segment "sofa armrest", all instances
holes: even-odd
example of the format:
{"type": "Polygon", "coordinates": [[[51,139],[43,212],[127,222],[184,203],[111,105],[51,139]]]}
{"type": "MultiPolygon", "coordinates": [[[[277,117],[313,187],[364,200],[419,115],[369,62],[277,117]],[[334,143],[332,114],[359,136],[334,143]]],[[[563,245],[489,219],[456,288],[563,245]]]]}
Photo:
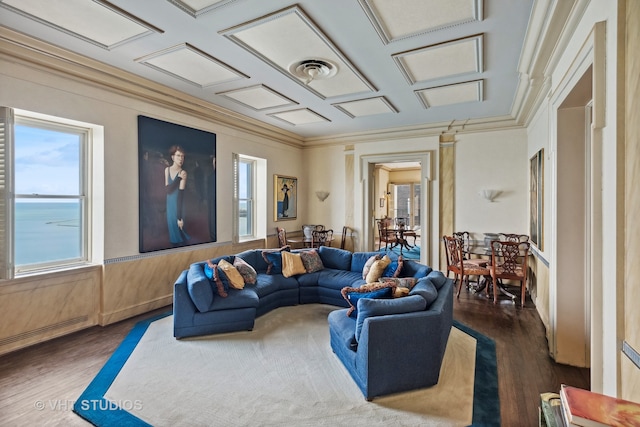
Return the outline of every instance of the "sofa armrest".
{"type": "Polygon", "coordinates": [[[197,310],[188,292],[187,285],[187,274],[188,270],[184,270],[179,276],[174,283],[173,304],[174,326],[174,337],[175,335],[175,327],[189,326],[193,323],[193,318],[197,310]]]}
{"type": "Polygon", "coordinates": [[[363,379],[368,389],[366,396],[373,397],[388,392],[390,383],[398,390],[406,390],[427,384],[433,385],[437,383],[442,362],[453,320],[453,284],[449,283],[443,286],[436,301],[425,311],[380,316],[367,318],[364,322],[356,353],[357,375],[363,379]]]}

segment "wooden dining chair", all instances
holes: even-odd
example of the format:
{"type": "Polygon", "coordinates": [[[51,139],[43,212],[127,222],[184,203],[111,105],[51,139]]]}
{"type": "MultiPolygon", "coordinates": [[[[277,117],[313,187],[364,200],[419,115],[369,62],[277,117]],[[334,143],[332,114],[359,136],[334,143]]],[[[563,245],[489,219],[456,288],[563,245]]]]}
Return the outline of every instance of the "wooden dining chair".
{"type": "Polygon", "coordinates": [[[288,245],[287,240],[286,231],[285,229],[280,227],[276,227],[277,234],[279,247],[283,247],[288,245]]]}
{"type": "Polygon", "coordinates": [[[312,247],[317,248],[321,246],[331,246],[331,242],[333,239],[333,229],[328,229],[318,230],[314,229],[312,232],[312,247]]]}
{"type": "Polygon", "coordinates": [[[378,250],[380,250],[384,242],[386,251],[390,244],[392,246],[398,244],[397,236],[395,230],[391,226],[393,221],[389,218],[382,218],[384,219],[377,220],[378,234],[379,239],[378,244],[378,250]]]}
{"type": "Polygon", "coordinates": [[[529,236],[527,235],[522,234],[504,233],[498,233],[498,239],[502,241],[517,242],[528,242],[529,240],[529,236]]]}
{"type": "Polygon", "coordinates": [[[521,300],[521,306],[523,309],[525,305],[527,274],[527,262],[530,246],[530,242],[499,241],[495,240],[491,242],[491,249],[492,255],[490,269],[490,275],[492,279],[493,285],[494,304],[497,303],[499,281],[502,280],[501,286],[505,286],[505,280],[510,280],[520,282],[521,300]]]}
{"type": "Polygon", "coordinates": [[[347,236],[351,234],[351,228],[347,226],[343,226],[342,232],[341,239],[340,249],[345,249],[346,245],[347,236]]]}
{"type": "Polygon", "coordinates": [[[473,275],[480,277],[490,276],[490,271],[486,265],[487,261],[485,259],[484,264],[476,263],[470,263],[464,259],[461,240],[453,236],[443,236],[443,241],[445,245],[445,249],[447,260],[447,277],[449,276],[449,272],[454,272],[454,281],[459,281],[456,296],[458,299],[461,291],[462,283],[466,280],[468,284],[468,276],[473,275]]]}

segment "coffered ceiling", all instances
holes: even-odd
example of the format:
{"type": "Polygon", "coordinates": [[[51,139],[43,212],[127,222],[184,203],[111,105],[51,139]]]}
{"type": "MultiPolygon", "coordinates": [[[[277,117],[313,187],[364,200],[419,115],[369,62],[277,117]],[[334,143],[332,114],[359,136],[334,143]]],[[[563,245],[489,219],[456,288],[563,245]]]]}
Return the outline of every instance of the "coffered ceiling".
{"type": "Polygon", "coordinates": [[[301,0],[294,2],[283,0],[0,0],[0,25],[132,73],[295,134],[307,140],[393,129],[448,128],[491,121],[512,121],[521,101],[517,95],[522,81],[519,65],[534,0],[301,0]]]}

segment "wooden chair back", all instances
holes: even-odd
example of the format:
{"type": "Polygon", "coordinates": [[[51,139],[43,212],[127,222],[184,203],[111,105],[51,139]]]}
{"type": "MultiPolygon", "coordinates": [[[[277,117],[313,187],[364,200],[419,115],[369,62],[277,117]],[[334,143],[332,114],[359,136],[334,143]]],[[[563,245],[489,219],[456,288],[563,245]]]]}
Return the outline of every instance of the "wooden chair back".
{"type": "Polygon", "coordinates": [[[529,240],[529,236],[527,235],[522,234],[502,233],[498,233],[498,236],[499,240],[503,241],[514,242],[528,242],[529,240]]]}
{"type": "Polygon", "coordinates": [[[287,240],[286,231],[285,229],[280,227],[276,227],[279,247],[283,247],[288,245],[287,240]]]}
{"type": "Polygon", "coordinates": [[[491,250],[492,254],[490,270],[493,281],[494,293],[494,303],[497,303],[497,285],[499,280],[511,280],[520,282],[521,294],[521,305],[523,308],[525,304],[527,273],[527,264],[530,246],[530,242],[501,241],[495,240],[491,242],[491,250]]]}
{"type": "Polygon", "coordinates": [[[314,229],[312,232],[312,247],[317,248],[321,246],[331,246],[331,242],[333,239],[333,229],[321,230],[314,229]]]}

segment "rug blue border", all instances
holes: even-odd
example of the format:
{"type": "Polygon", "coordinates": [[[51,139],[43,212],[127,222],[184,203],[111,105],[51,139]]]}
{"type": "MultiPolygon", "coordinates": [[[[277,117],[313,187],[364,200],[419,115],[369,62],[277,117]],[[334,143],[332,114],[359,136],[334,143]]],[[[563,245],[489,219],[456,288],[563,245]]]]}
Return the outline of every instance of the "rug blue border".
{"type": "Polygon", "coordinates": [[[472,427],[500,427],[500,409],[495,342],[491,339],[482,334],[459,322],[454,319],[454,326],[460,330],[475,338],[477,342],[476,351],[476,365],[474,383],[474,397],[472,423],[472,427]]]}
{"type": "Polygon", "coordinates": [[[136,347],[151,323],[172,314],[172,312],[167,312],[139,322],[135,325],[75,403],[73,409],[75,413],[96,426],[149,426],[151,425],[126,411],[117,407],[113,407],[111,402],[103,397],[136,347]]]}
{"type": "MultiPolygon", "coordinates": [[[[75,403],[73,410],[78,415],[96,426],[116,426],[146,427],[151,425],[122,409],[113,406],[104,396],[134,350],[151,323],[172,314],[172,311],[138,322],[125,338],[75,403]]],[[[500,426],[500,410],[497,375],[497,364],[494,341],[465,325],[454,320],[454,326],[465,333],[475,338],[477,342],[474,387],[474,397],[472,423],[472,427],[495,427],[500,426]]]]}

